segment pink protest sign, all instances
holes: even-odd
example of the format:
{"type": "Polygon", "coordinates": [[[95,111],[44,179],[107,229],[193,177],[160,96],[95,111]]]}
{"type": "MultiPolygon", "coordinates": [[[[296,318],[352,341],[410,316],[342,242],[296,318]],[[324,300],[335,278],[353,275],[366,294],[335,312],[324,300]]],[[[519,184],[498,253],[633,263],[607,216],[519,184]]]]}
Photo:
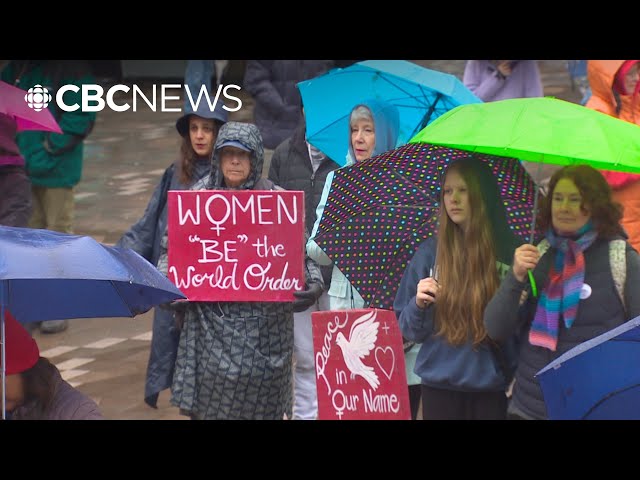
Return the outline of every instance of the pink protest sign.
{"type": "Polygon", "coordinates": [[[294,300],[292,292],[304,289],[303,263],[304,259],[304,191],[205,191],[168,191],[168,278],[192,301],[240,301],[285,302],[294,300]]]}
{"type": "Polygon", "coordinates": [[[312,312],[312,327],[319,415],[320,419],[411,419],[402,339],[397,320],[393,311],[377,309],[357,309],[356,310],[312,312]]]}

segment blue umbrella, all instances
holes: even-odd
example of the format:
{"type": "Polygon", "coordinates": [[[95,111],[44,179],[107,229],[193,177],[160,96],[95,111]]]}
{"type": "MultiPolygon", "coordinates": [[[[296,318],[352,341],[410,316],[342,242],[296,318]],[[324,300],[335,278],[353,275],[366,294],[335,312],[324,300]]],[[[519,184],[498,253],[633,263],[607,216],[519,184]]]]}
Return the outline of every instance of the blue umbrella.
{"type": "Polygon", "coordinates": [[[601,419],[640,419],[640,340],[640,316],[573,348],[539,371],[536,376],[541,386],[549,418],[554,420],[601,419]]]}
{"type": "MultiPolygon", "coordinates": [[[[0,325],[2,341],[2,385],[5,377],[4,328],[4,309],[8,309],[21,323],[76,318],[119,317],[132,317],[150,310],[153,306],[186,298],[172,282],[145,259],[132,250],[106,246],[87,236],[70,235],[46,230],[0,226],[0,325]]],[[[3,419],[5,412],[5,400],[3,394],[2,403],[3,419]]]]}
{"type": "Polygon", "coordinates": [[[370,60],[356,63],[346,68],[332,70],[318,77],[298,83],[305,112],[307,140],[340,165],[345,165],[348,146],[348,116],[354,106],[368,99],[375,99],[391,103],[397,107],[400,115],[400,130],[396,147],[404,144],[433,120],[458,105],[481,102],[458,78],[452,75],[428,69],[412,62],[401,60],[370,60]]]}

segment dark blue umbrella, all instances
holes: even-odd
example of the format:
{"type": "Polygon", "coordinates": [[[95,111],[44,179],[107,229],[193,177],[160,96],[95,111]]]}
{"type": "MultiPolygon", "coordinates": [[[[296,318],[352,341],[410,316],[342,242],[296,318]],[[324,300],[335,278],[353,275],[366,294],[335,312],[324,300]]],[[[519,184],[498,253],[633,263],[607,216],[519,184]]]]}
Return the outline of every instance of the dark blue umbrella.
{"type": "MultiPolygon", "coordinates": [[[[132,250],[105,246],[91,237],[65,234],[47,230],[0,226],[0,323],[2,342],[2,379],[4,384],[5,367],[4,356],[4,310],[8,309],[21,323],[76,318],[119,317],[132,317],[145,312],[157,305],[186,298],[174,284],[145,259],[132,250]]],[[[3,418],[5,406],[3,395],[2,404],[3,418]]]]}
{"type": "Polygon", "coordinates": [[[575,347],[567,352],[538,372],[536,376],[542,388],[549,419],[560,420],[595,419],[640,419],[640,340],[640,315],[620,326],[575,347]]]}

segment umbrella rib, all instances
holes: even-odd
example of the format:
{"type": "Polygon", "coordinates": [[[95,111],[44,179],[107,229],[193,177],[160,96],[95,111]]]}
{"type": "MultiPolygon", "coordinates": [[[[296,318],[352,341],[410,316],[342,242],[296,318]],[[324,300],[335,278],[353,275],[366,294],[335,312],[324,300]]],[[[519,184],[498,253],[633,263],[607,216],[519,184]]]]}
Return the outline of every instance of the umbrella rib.
{"type": "MultiPolygon", "coordinates": [[[[405,89],[398,84],[392,81],[388,76],[393,74],[389,74],[378,72],[379,77],[386,82],[397,89],[405,94],[410,98],[416,99],[416,101],[421,101],[420,97],[415,96],[405,89]]],[[[426,96],[422,85],[416,82],[415,82],[418,86],[423,94],[424,101],[424,105],[426,108],[429,104],[428,98],[426,96]]],[[[440,92],[437,93],[440,94],[440,92]]]]}
{"type": "Polygon", "coordinates": [[[436,105],[442,97],[442,93],[438,92],[435,100],[429,107],[429,109],[421,121],[414,130],[411,134],[409,138],[412,138],[427,125],[432,115],[435,110],[436,105]]]}
{"type": "MultiPolygon", "coordinates": [[[[432,198],[432,194],[426,190],[424,190],[421,186],[417,184],[413,181],[405,176],[405,175],[401,173],[396,170],[393,170],[393,173],[414,187],[427,198],[432,198]]],[[[434,201],[438,202],[440,201],[436,200],[434,201]]]]}
{"type": "Polygon", "coordinates": [[[122,296],[119,289],[118,289],[113,280],[109,280],[109,282],[117,293],[122,303],[125,305],[129,312],[131,317],[134,317],[135,315],[130,307],[122,296]]]}
{"type": "Polygon", "coordinates": [[[605,402],[614,396],[636,387],[640,386],[640,383],[637,383],[630,386],[620,389],[614,391],[609,393],[603,397],[597,402],[583,415],[581,419],[584,420],[597,408],[605,402]]]}

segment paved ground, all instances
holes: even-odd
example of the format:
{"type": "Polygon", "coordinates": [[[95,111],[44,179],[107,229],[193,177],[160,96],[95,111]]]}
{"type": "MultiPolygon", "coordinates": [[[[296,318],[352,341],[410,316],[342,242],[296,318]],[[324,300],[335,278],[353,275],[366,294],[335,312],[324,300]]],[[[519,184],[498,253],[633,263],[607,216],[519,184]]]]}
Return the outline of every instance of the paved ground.
{"type": "MultiPolygon", "coordinates": [[[[114,243],[128,227],[140,217],[155,186],[164,170],[175,158],[179,143],[179,139],[175,129],[175,121],[179,114],[154,112],[144,106],[139,111],[118,113],[106,110],[98,114],[96,125],[86,144],[86,157],[83,178],[76,191],[77,210],[75,224],[76,233],[90,235],[104,243],[114,243]]],[[[149,312],[134,319],[123,318],[109,319],[84,319],[72,320],[68,331],[53,335],[34,334],[43,353],[57,364],[67,379],[98,402],[106,417],[110,419],[185,419],[168,402],[168,391],[161,395],[157,411],[143,403],[144,378],[149,349],[152,316],[149,312]]],[[[575,102],[579,100],[578,92],[572,91],[564,60],[540,61],[545,94],[575,102]]],[[[461,77],[464,65],[463,60],[420,60],[414,62],[461,77]]],[[[243,94],[243,109],[230,116],[232,120],[251,121],[252,100],[243,94]]],[[[169,106],[181,107],[181,102],[175,102],[169,106]]],[[[162,84],[162,78],[152,82],[162,84]]]]}

